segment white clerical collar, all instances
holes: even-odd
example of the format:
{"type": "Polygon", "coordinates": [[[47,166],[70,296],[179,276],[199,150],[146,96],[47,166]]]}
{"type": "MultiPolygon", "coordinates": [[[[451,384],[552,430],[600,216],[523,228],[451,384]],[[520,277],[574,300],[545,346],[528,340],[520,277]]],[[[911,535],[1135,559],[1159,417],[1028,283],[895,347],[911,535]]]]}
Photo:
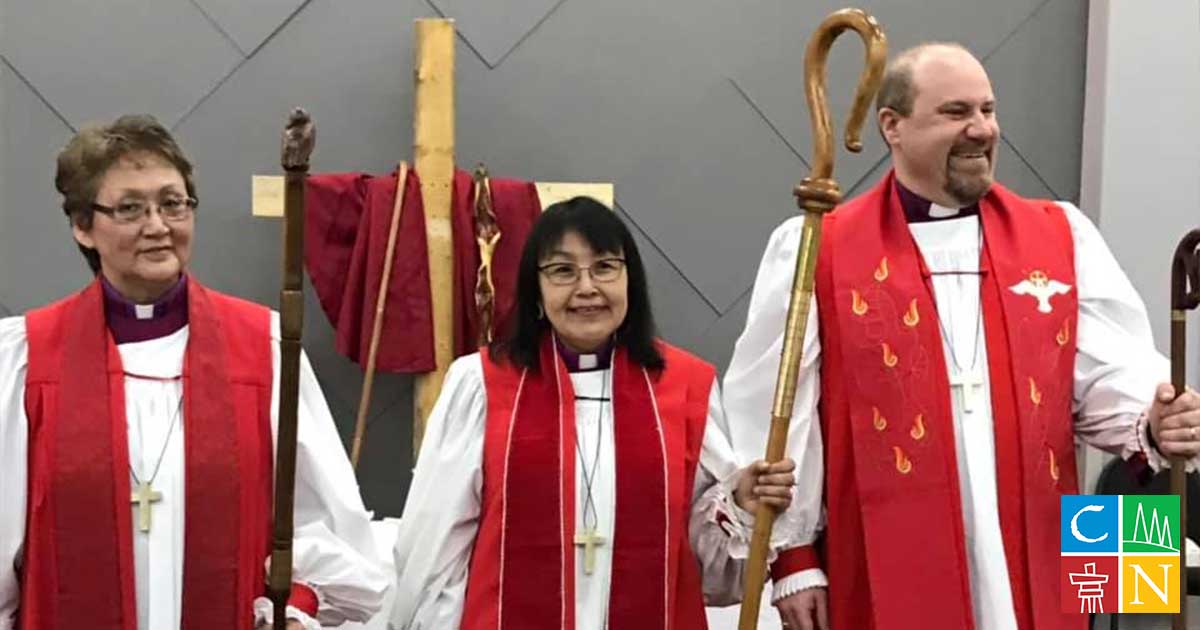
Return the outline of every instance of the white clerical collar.
{"type": "Polygon", "coordinates": [[[939,205],[921,196],[907,188],[897,178],[895,182],[899,198],[907,221],[911,224],[961,218],[968,216],[976,216],[980,213],[978,203],[958,208],[939,205]]]}
{"type": "Polygon", "coordinates": [[[589,370],[596,369],[599,364],[599,358],[597,354],[580,354],[578,357],[578,368],[581,370],[589,370]]]}
{"type": "Polygon", "coordinates": [[[933,219],[939,219],[952,218],[958,216],[962,209],[943,206],[935,203],[931,203],[928,210],[928,216],[933,219]]]}

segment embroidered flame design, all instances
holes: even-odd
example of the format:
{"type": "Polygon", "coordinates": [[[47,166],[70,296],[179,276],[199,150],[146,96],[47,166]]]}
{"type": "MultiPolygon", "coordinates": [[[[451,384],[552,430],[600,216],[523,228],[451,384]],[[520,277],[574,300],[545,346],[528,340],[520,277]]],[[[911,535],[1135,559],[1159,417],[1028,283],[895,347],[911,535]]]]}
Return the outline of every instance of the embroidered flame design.
{"type": "Polygon", "coordinates": [[[895,465],[897,470],[902,474],[909,474],[912,469],[912,461],[906,456],[901,448],[897,446],[892,446],[895,454],[895,465]]]}
{"type": "Polygon", "coordinates": [[[872,407],[873,415],[873,425],[876,430],[881,431],[885,430],[887,426],[887,420],[879,411],[877,407],[872,407]]]}
{"type": "Polygon", "coordinates": [[[891,368],[896,366],[898,362],[898,357],[893,352],[889,345],[886,342],[881,344],[882,345],[883,359],[884,366],[891,368]]]}
{"type": "Polygon", "coordinates": [[[1029,378],[1030,392],[1030,400],[1036,405],[1040,405],[1042,401],[1042,394],[1036,383],[1032,377],[1029,378]]]}
{"type": "Polygon", "coordinates": [[[1048,449],[1049,457],[1049,472],[1052,479],[1056,482],[1060,479],[1060,472],[1053,449],[1048,449]]]}
{"type": "Polygon", "coordinates": [[[1059,346],[1065,346],[1070,340],[1070,333],[1069,320],[1064,322],[1062,327],[1056,336],[1056,341],[1059,346]]]}
{"type": "Polygon", "coordinates": [[[913,299],[910,303],[908,309],[903,317],[903,322],[906,326],[911,328],[917,326],[920,321],[920,317],[917,305],[917,299],[913,299]]]}
{"type": "Polygon", "coordinates": [[[852,312],[858,316],[864,316],[868,311],[868,304],[857,290],[852,290],[852,312]]]}
{"type": "Polygon", "coordinates": [[[910,431],[910,435],[913,439],[918,441],[923,439],[927,433],[923,421],[923,414],[919,414],[915,417],[913,426],[910,431]]]}
{"type": "Polygon", "coordinates": [[[889,272],[888,261],[886,257],[883,257],[880,262],[874,273],[874,279],[879,282],[883,282],[889,277],[889,272]]]}

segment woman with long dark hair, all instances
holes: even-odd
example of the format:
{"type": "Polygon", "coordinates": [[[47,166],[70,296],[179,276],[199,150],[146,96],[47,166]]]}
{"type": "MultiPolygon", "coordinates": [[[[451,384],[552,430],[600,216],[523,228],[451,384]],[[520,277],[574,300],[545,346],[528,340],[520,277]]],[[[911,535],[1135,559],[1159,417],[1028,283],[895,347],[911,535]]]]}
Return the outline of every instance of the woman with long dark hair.
{"type": "Polygon", "coordinates": [[[738,601],[741,572],[758,501],[786,509],[791,500],[792,462],[736,467],[712,366],[656,337],[645,269],[632,235],[614,212],[591,199],[580,197],[549,207],[529,234],[518,270],[516,303],[508,334],[479,353],[458,359],[451,367],[427,428],[401,524],[395,555],[400,580],[392,624],[398,628],[535,630],[668,629],[692,630],[706,627],[704,606],[738,601]]]}

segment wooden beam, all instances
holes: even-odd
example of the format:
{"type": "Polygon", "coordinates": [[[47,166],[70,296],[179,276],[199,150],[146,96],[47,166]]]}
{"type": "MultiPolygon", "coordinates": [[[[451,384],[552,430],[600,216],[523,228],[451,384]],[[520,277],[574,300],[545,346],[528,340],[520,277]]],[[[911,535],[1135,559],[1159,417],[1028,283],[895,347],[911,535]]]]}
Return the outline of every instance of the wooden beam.
{"type": "Polygon", "coordinates": [[[563,182],[537,182],[536,186],[540,202],[543,210],[552,204],[578,196],[585,196],[590,197],[602,203],[611,209],[614,208],[614,187],[612,183],[585,183],[563,182]]]}
{"type": "Polygon", "coordinates": [[[416,23],[416,45],[414,143],[414,164],[420,179],[427,234],[436,371],[417,376],[414,392],[413,450],[418,454],[427,420],[439,394],[448,368],[454,357],[453,314],[453,286],[454,262],[451,223],[452,192],[455,167],[455,21],[447,19],[418,19],[416,23]]]}
{"type": "MultiPolygon", "coordinates": [[[[543,209],[555,203],[580,195],[592,197],[610,208],[614,208],[614,185],[610,183],[546,182],[537,182],[536,185],[541,205],[543,209]]],[[[252,215],[256,217],[275,218],[283,216],[282,201],[284,178],[280,176],[262,175],[253,175],[252,180],[252,215]]]]}
{"type": "Polygon", "coordinates": [[[284,208],[283,201],[285,185],[285,176],[261,175],[253,175],[252,180],[252,200],[251,211],[253,216],[258,217],[283,218],[284,214],[284,208]]]}

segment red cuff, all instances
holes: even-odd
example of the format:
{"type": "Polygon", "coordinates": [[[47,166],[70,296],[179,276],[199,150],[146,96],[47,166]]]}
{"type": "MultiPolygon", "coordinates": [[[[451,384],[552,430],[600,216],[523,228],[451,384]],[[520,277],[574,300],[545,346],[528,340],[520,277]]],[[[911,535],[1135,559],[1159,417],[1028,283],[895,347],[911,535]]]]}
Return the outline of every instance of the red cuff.
{"type": "Polygon", "coordinates": [[[317,617],[319,602],[316,592],[310,587],[302,583],[294,582],[291,587],[291,592],[288,602],[288,606],[295,608],[315,619],[317,617]]]}
{"type": "Polygon", "coordinates": [[[820,568],[820,563],[815,549],[811,544],[781,551],[771,566],[771,576],[773,581],[779,581],[789,576],[804,570],[820,568]]]}

